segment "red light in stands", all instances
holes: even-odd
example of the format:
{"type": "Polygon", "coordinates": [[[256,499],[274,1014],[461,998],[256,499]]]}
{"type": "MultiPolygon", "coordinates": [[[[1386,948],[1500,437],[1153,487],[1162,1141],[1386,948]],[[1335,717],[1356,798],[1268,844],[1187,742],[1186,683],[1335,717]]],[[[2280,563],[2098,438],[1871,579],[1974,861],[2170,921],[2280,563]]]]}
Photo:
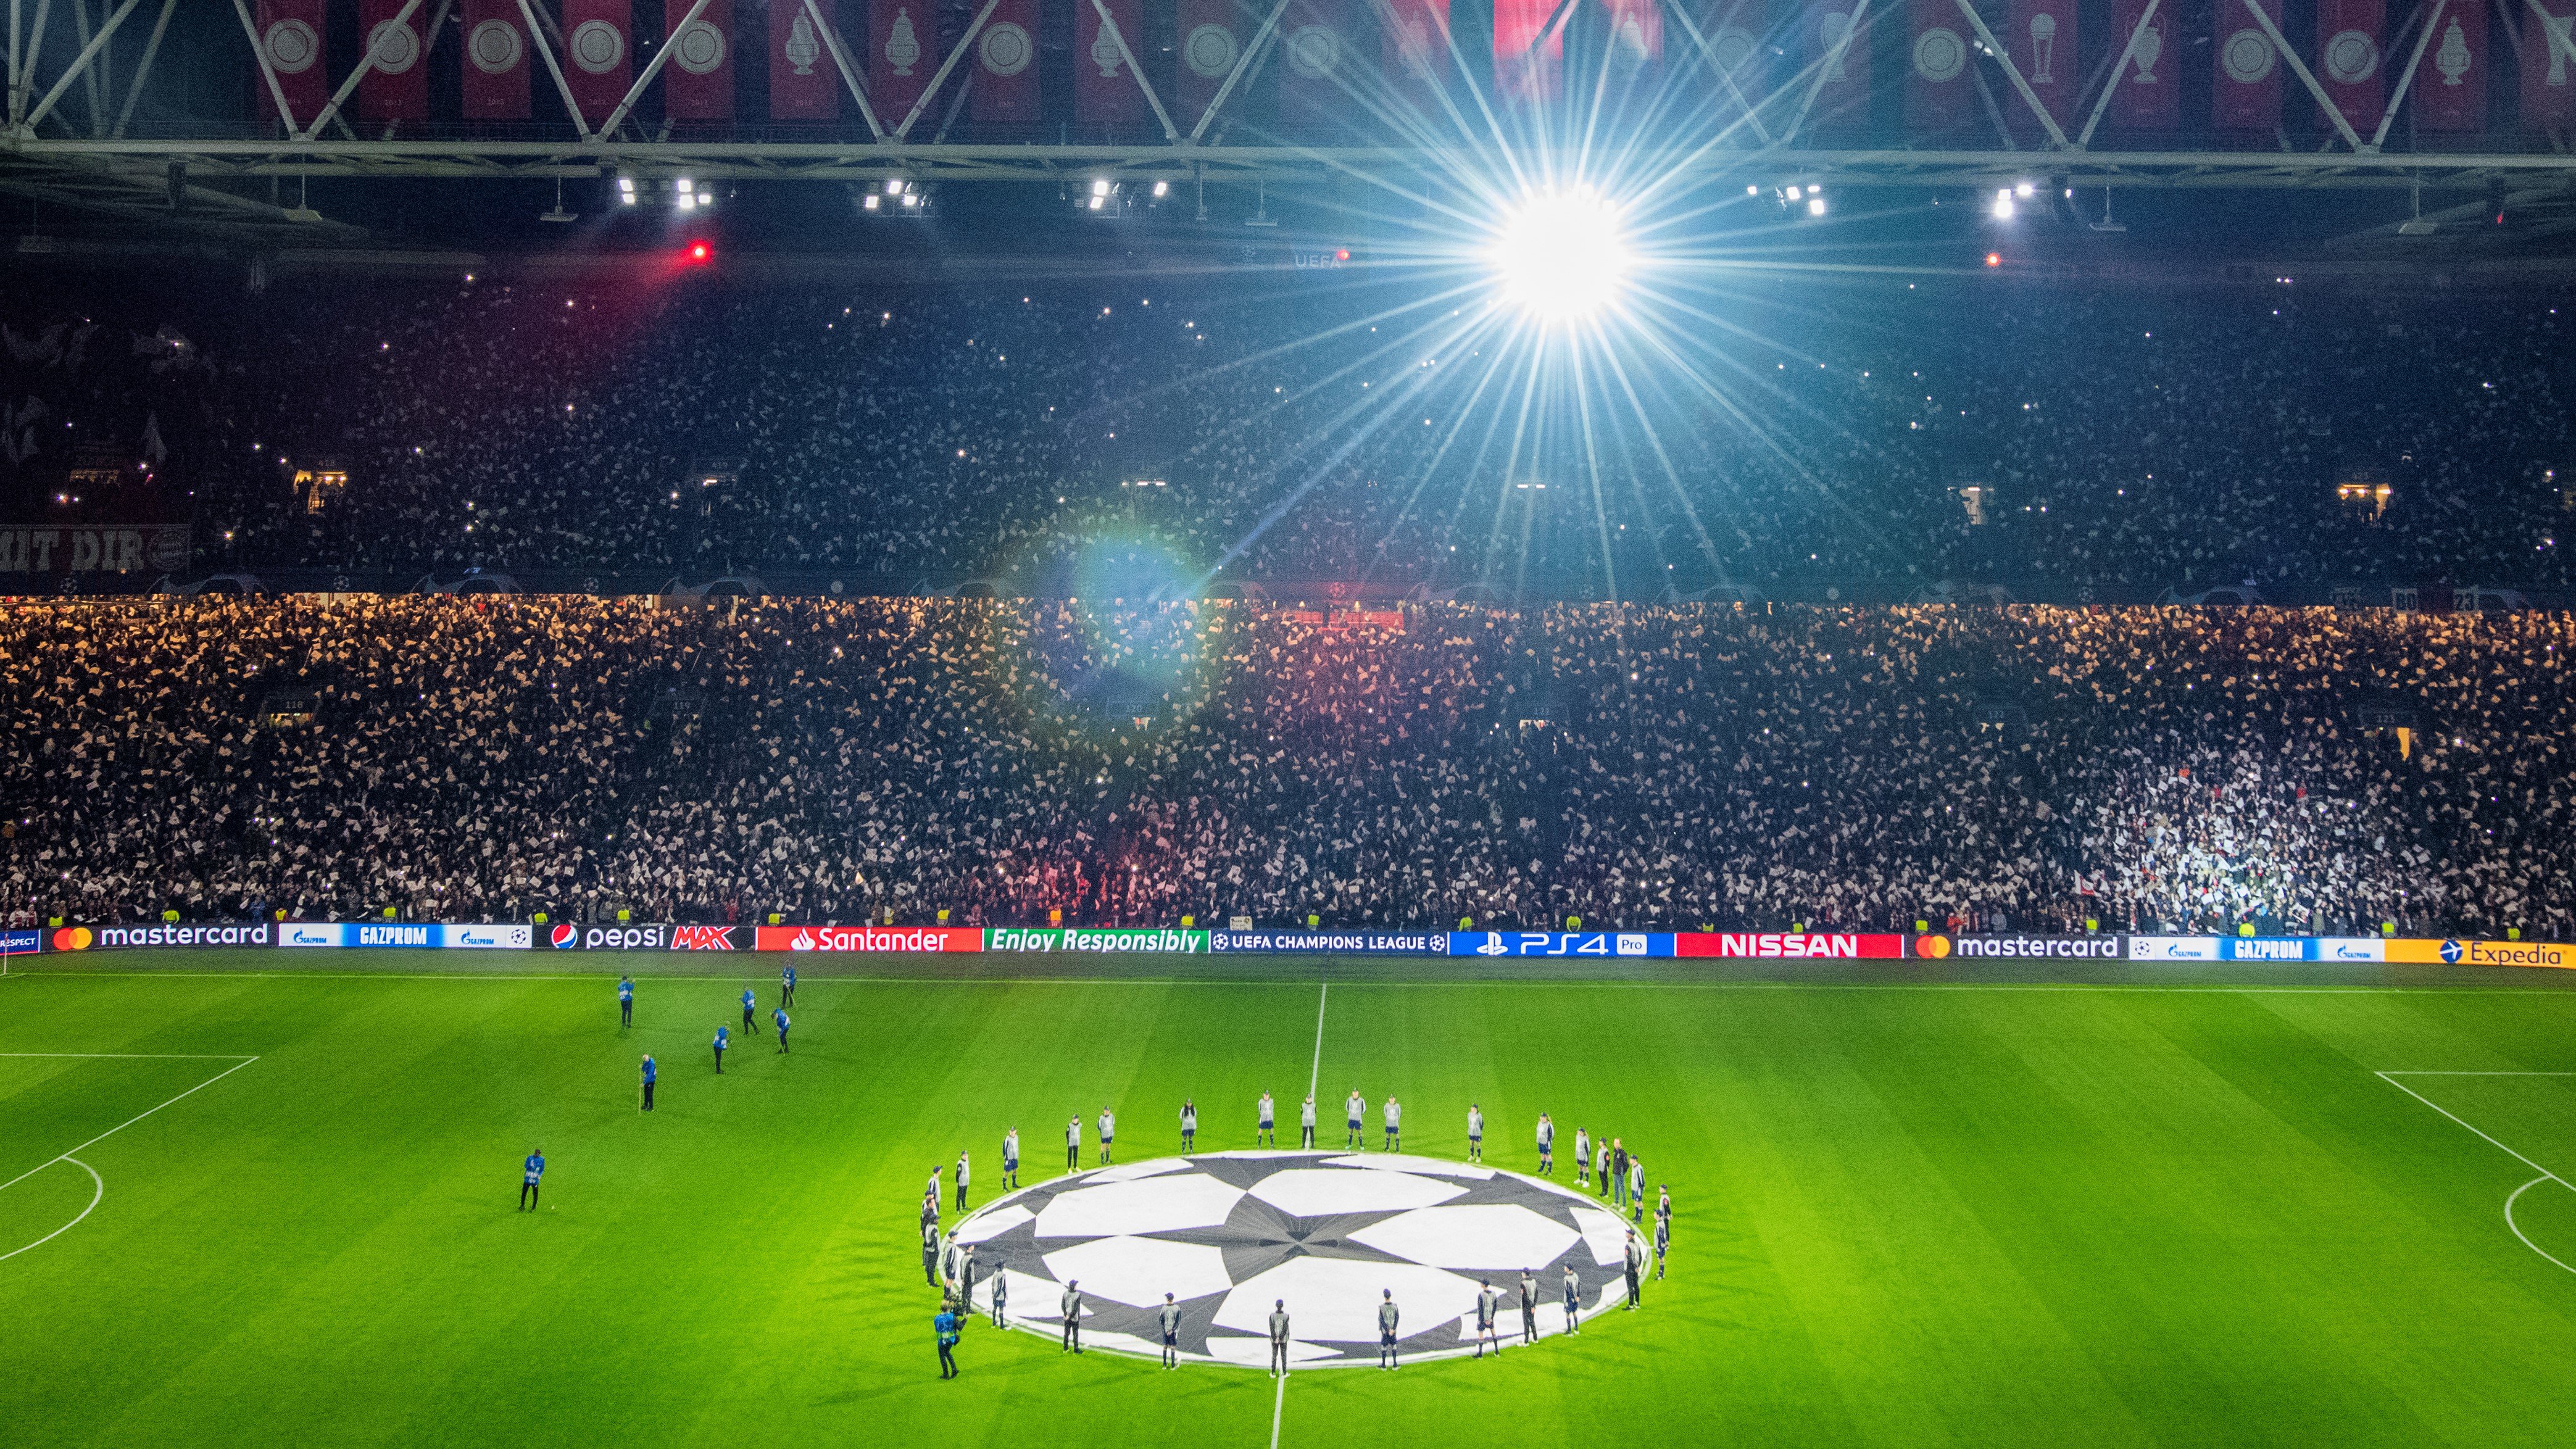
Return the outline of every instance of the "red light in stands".
{"type": "Polygon", "coordinates": [[[1985,264],[1990,267],[1999,267],[2001,259],[1999,253],[1989,252],[1985,257],[1985,264]]]}
{"type": "Polygon", "coordinates": [[[692,263],[705,263],[711,259],[712,251],[710,244],[702,240],[693,242],[687,248],[686,255],[692,263]]]}
{"type": "Polygon", "coordinates": [[[1347,248],[1341,248],[1336,251],[1335,255],[1336,261],[1345,262],[1351,259],[1351,251],[1347,248]]]}

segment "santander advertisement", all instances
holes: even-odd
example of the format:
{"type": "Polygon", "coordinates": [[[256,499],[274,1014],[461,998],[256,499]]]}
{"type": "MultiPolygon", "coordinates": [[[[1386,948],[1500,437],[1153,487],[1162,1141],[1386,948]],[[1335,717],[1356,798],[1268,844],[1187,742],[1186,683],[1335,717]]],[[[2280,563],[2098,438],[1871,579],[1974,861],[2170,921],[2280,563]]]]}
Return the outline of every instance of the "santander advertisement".
{"type": "Polygon", "coordinates": [[[982,930],[973,928],[837,926],[757,926],[754,949],[762,951],[809,951],[907,953],[980,952],[983,948],[982,930]]]}

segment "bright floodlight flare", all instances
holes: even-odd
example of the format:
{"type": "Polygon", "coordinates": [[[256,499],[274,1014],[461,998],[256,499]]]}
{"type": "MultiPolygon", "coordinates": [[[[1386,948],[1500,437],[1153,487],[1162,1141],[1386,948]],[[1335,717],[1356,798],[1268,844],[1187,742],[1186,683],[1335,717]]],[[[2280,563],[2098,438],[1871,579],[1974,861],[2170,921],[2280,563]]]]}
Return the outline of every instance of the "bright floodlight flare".
{"type": "Polygon", "coordinates": [[[1633,263],[1617,207],[1588,187],[1564,192],[1544,191],[1531,195],[1504,221],[1489,254],[1507,300],[1546,322],[1574,321],[1593,315],[1615,300],[1633,263]]]}

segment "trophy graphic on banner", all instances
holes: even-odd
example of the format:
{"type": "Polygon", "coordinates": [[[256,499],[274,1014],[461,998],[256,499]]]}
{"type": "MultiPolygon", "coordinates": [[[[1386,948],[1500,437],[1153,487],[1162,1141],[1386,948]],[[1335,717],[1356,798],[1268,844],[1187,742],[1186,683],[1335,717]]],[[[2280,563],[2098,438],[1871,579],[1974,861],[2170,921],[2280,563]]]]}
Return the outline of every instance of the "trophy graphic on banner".
{"type": "Polygon", "coordinates": [[[2471,66],[2472,60],[2460,22],[2454,17],[2448,24],[2441,44],[2435,55],[2435,64],[2446,86],[2459,86],[2463,75],[2471,66]]]}
{"type": "Polygon", "coordinates": [[[891,23],[889,35],[883,53],[893,67],[895,75],[906,77],[913,75],[912,67],[921,57],[922,49],[907,8],[901,8],[891,23]]]}
{"type": "Polygon", "coordinates": [[[2051,68],[2056,21],[2053,13],[2041,12],[2031,16],[2028,27],[2032,43],[2033,72],[2028,78],[2032,85],[2053,84],[2054,79],[2051,68]]]}
{"type": "Polygon", "coordinates": [[[1121,58],[1117,37],[1110,27],[1110,22],[1104,19],[1089,49],[1090,56],[1104,78],[1113,77],[1118,74],[1121,58]]]}
{"type": "Polygon", "coordinates": [[[1846,64],[1848,50],[1844,43],[1849,37],[1853,26],[1853,17],[1850,11],[1830,11],[1823,15],[1819,23],[1819,39],[1832,61],[1826,80],[1836,82],[1848,80],[1846,64]]]}
{"type": "Polygon", "coordinates": [[[2137,72],[2133,79],[2135,84],[2153,84],[2158,83],[2153,69],[2163,49],[2162,26],[2152,21],[2142,27],[2136,37],[2133,53],[2135,57],[2137,72]]]}
{"type": "Polygon", "coordinates": [[[804,76],[813,74],[813,66],[820,53],[815,33],[807,15],[800,11],[793,19],[782,48],[783,57],[793,66],[795,75],[804,76]]]}

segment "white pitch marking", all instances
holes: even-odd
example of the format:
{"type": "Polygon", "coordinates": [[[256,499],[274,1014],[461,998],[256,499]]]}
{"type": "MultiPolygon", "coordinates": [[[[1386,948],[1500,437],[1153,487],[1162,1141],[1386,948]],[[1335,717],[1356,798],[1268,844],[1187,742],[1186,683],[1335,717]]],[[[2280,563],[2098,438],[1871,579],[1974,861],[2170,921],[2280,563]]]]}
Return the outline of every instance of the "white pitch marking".
{"type": "Polygon", "coordinates": [[[2513,1205],[2525,1191],[2543,1181],[2555,1182],[2576,1192],[2567,1181],[2453,1113],[2396,1080],[2398,1075],[2541,1076],[2568,1076],[2576,1073],[2554,1072],[2418,1072],[2396,1073],[2381,1071],[2374,1074],[2537,1172],[2540,1176],[2518,1187],[2506,1200],[2503,1213],[2509,1229],[2527,1248],[2563,1270],[2576,1274],[2576,1269],[2537,1246],[2522,1232],[2513,1216],[2513,1205]]]}
{"type": "Polygon", "coordinates": [[[1309,1098],[1313,1096],[1319,1085],[1320,1073],[1320,1056],[1324,1027],[1326,1007],[1328,1003],[1329,980],[1322,983],[1319,993],[1318,1019],[1314,1052],[1310,1075],[1309,1098]]]}
{"type": "Polygon", "coordinates": [[[235,1065],[116,1126],[0,1185],[0,1191],[60,1161],[69,1159],[75,1154],[192,1094],[259,1060],[258,1056],[247,1056],[238,1061],[235,1065]]]}
{"type": "Polygon", "coordinates": [[[73,1219],[42,1238],[6,1253],[0,1253],[0,1262],[40,1246],[76,1226],[88,1216],[103,1198],[103,1180],[95,1170],[85,1163],[67,1155],[54,1160],[58,1162],[68,1162],[80,1167],[93,1178],[94,1192],[91,1202],[73,1219]]]}

